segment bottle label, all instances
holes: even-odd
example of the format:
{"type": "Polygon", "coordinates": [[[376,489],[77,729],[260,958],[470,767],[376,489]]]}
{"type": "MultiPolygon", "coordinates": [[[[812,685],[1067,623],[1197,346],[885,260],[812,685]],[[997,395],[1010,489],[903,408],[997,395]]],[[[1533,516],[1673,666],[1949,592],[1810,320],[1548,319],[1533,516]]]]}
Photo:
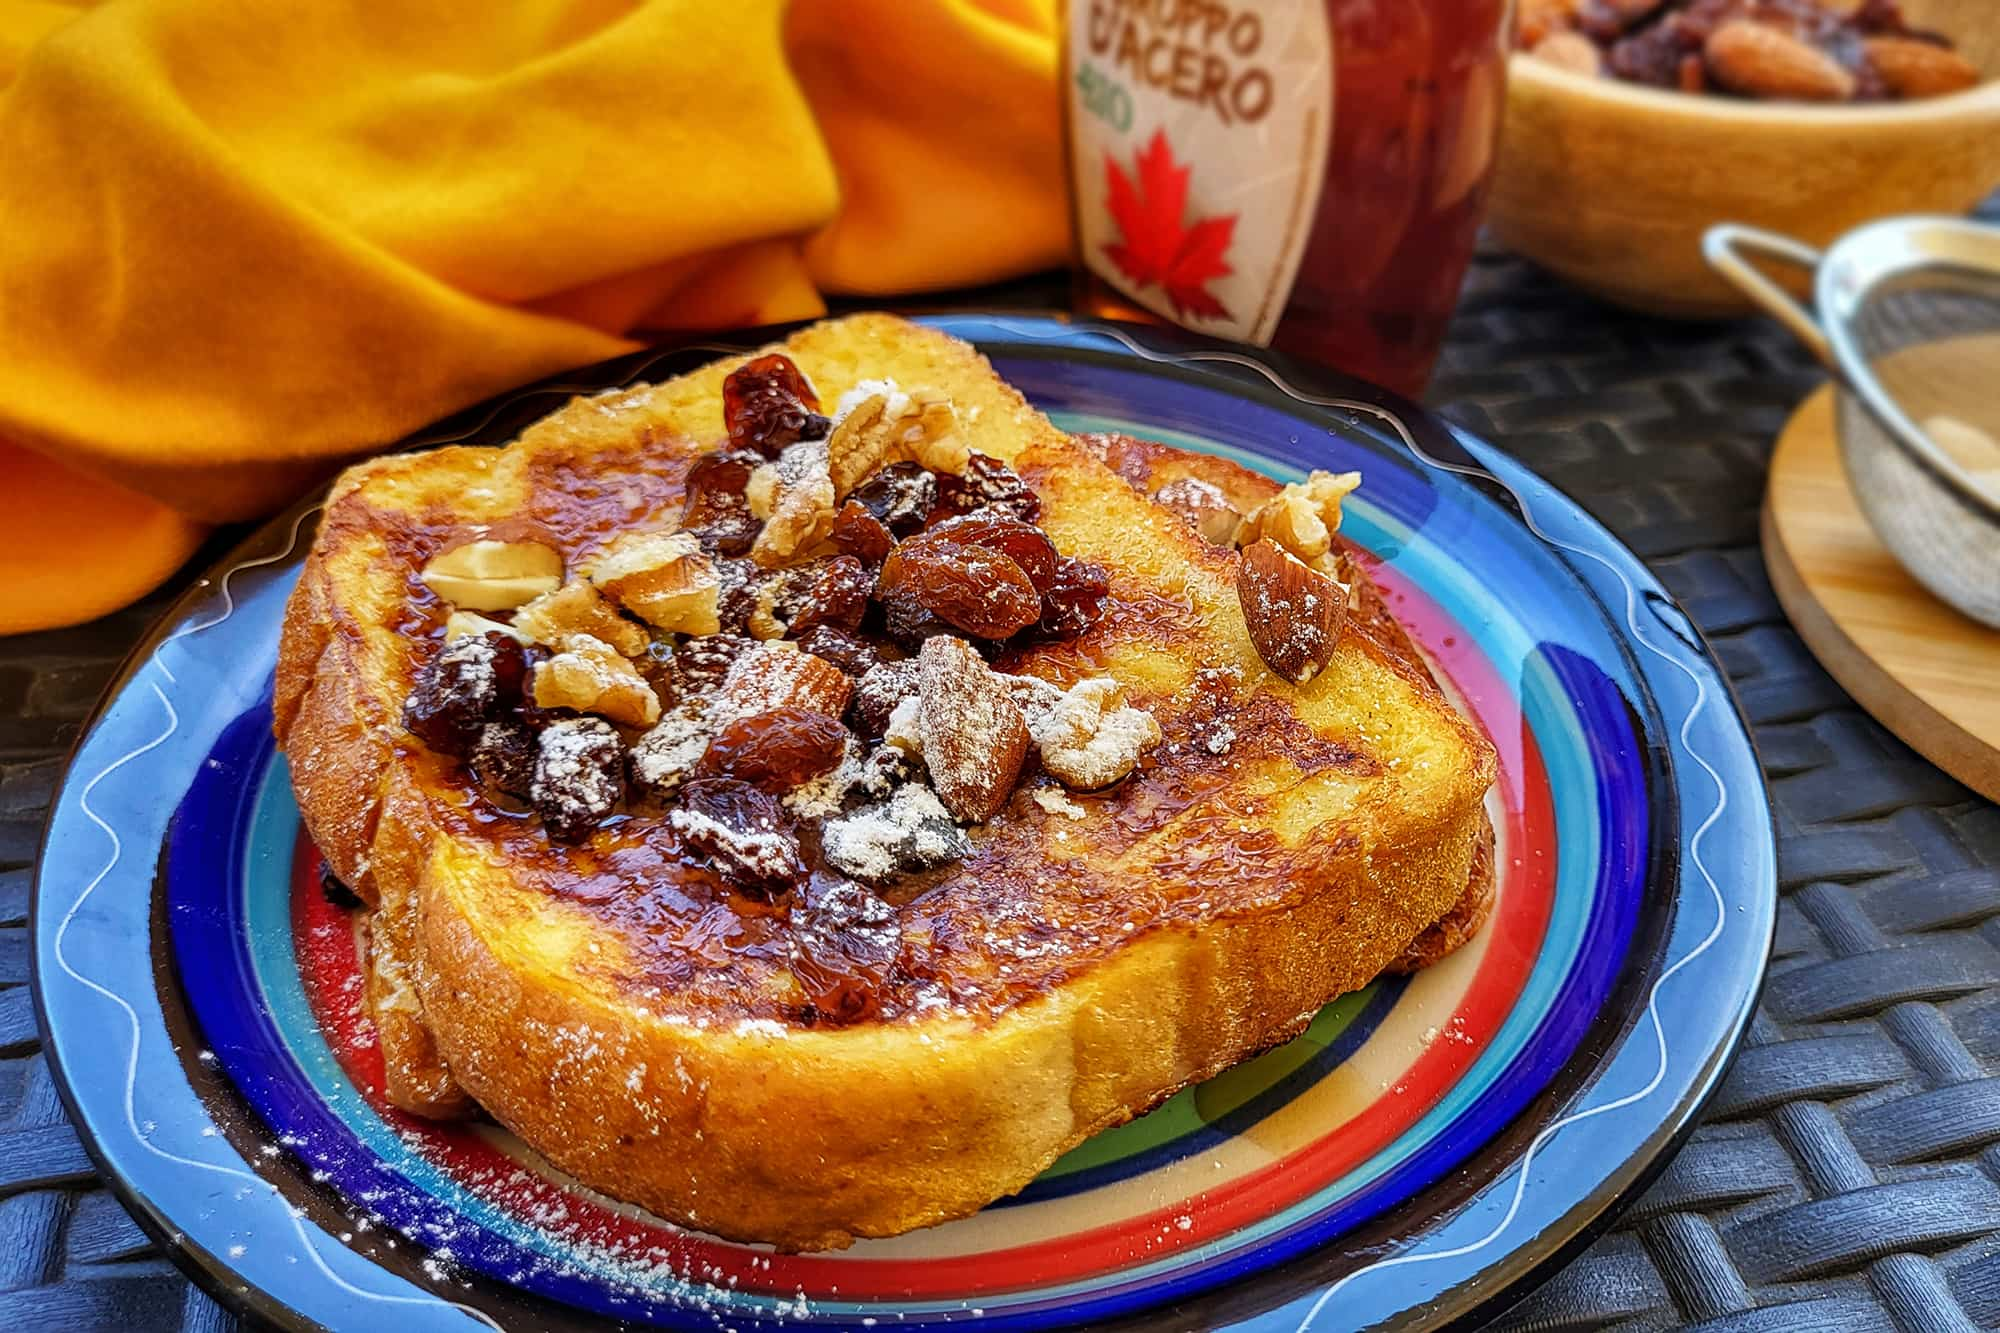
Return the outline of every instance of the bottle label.
{"type": "Polygon", "coordinates": [[[1288,301],[1317,209],[1331,143],[1334,54],[1324,5],[1315,0],[1070,0],[1065,48],[1072,189],[1082,263],[1135,303],[1193,330],[1268,345],[1288,301]]]}

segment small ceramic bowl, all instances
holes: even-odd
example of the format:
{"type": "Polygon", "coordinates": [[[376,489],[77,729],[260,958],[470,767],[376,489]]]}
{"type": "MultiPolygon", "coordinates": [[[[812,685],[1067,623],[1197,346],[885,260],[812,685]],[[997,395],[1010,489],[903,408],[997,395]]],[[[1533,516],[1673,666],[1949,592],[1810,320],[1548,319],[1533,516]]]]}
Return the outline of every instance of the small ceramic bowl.
{"type": "Polygon", "coordinates": [[[1919,101],[1842,106],[1746,101],[1715,95],[1671,92],[1572,73],[1521,53],[1512,58],[1506,126],[1488,214],[1494,233],[1508,247],[1605,300],[1650,313],[1684,318],[1748,314],[1752,305],[1704,264],[1700,240],[1707,226],[1724,219],[1766,228],[1821,248],[1862,223],[1899,213],[1965,213],[2000,184],[2000,33],[1993,0],[1902,0],[1910,24],[1949,33],[1989,81],[1960,93],[1919,101]]]}

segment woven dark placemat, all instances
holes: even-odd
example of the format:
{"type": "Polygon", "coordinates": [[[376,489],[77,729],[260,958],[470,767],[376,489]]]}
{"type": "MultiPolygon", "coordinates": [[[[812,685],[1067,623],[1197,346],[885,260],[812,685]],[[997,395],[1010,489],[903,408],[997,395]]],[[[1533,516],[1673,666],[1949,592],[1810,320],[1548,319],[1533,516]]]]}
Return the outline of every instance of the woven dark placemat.
{"type": "MultiPolygon", "coordinates": [[[[1462,424],[1503,444],[1593,511],[1649,562],[1711,638],[1754,728],[1776,802],[1783,897],[1771,980],[1748,1044],[1706,1122],[1624,1223],[1498,1322],[1498,1329],[1892,1330],[1933,1333],[2000,1327],[2000,811],[1975,797],[1878,727],[1824,674],[1784,622],[1756,552],[1757,516],[1769,448],[1790,410],[1822,376],[1778,331],[1757,323],[1675,326],[1608,311],[1504,255],[1480,256],[1430,397],[1462,424]]],[[[0,641],[0,1329],[225,1330],[238,1323],[180,1278],[98,1182],[60,1108],[39,1045],[27,985],[29,867],[65,750],[126,649],[170,598],[164,591],[137,607],[82,628],[0,641]]],[[[220,538],[189,566],[201,570],[227,542],[220,538]]]]}

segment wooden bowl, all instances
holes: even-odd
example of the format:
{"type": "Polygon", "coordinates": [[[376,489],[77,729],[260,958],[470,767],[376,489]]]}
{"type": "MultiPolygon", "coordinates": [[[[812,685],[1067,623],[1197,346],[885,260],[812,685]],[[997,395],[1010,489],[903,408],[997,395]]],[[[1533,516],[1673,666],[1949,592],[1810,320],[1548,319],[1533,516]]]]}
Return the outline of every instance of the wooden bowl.
{"type": "Polygon", "coordinates": [[[1712,222],[1736,221],[1773,229],[1820,247],[1863,222],[1904,213],[1965,213],[2000,184],[2000,32],[1990,0],[1903,0],[1910,24],[1949,33],[1989,80],[1965,92],[1923,101],[1845,106],[1743,101],[1714,95],[1677,93],[1577,75],[1517,52],[1510,62],[1507,121],[1489,209],[1490,226],[1506,246],[1605,300],[1645,312],[1680,318],[1750,314],[1752,305],[1707,268],[1701,256],[1701,235],[1712,222]]]}

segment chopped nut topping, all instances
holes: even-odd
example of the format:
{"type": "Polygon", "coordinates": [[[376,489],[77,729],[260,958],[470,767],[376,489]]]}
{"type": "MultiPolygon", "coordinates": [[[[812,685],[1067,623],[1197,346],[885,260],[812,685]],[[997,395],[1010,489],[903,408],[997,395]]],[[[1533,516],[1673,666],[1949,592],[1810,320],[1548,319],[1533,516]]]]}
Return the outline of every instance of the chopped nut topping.
{"type": "Polygon", "coordinates": [[[533,678],[534,703],[543,708],[566,708],[599,715],[627,726],[651,726],[660,719],[660,704],[654,691],[632,663],[603,641],[583,633],[564,637],[558,653],[536,665],[533,678]]]}
{"type": "Polygon", "coordinates": [[[437,555],[425,567],[420,577],[441,598],[455,607],[476,611],[512,610],[555,588],[562,582],[563,560],[560,553],[540,542],[481,539],[469,542],[437,555]]]}
{"type": "Polygon", "coordinates": [[[754,644],[737,655],[713,700],[714,722],[719,726],[738,718],[790,706],[838,718],[845,708],[853,687],[848,677],[830,662],[803,651],[790,641],[773,641],[754,644]]]}
{"type": "Polygon", "coordinates": [[[984,822],[1005,805],[1025,762],[1030,740],[1023,717],[1002,676],[994,672],[966,642],[947,635],[926,640],[919,655],[918,726],[927,767],[941,800],[954,817],[967,822],[984,822]]]}
{"type": "Polygon", "coordinates": [[[1212,483],[1197,477],[1182,477],[1167,483],[1154,492],[1153,498],[1188,522],[1211,544],[1233,548],[1244,518],[1229,502],[1223,491],[1212,483]]]}
{"type": "Polygon", "coordinates": [[[1304,483],[1292,483],[1244,519],[1237,541],[1246,546],[1268,538],[1309,566],[1323,573],[1333,573],[1332,557],[1333,537],[1341,522],[1341,501],[1361,484],[1360,472],[1336,474],[1315,470],[1304,483]]]}
{"type": "Polygon", "coordinates": [[[526,604],[514,616],[514,627],[537,642],[554,648],[571,634],[585,634],[604,642],[626,657],[636,658],[645,652],[650,639],[643,627],[620,615],[587,580],[578,578],[526,604]]]}
{"type": "Polygon", "coordinates": [[[590,580],[597,588],[626,609],[663,631],[693,635],[714,634],[721,628],[718,612],[721,581],[717,561],[704,551],[692,533],[674,532],[625,533],[608,546],[589,571],[590,580]]]}
{"type": "Polygon", "coordinates": [[[963,470],[969,449],[957,432],[957,415],[948,397],[924,392],[918,395],[870,396],[850,406],[838,420],[828,441],[830,474],[837,499],[842,499],[876,471],[895,462],[914,462],[931,471],[954,475],[963,470]]]}
{"type": "MultiPolygon", "coordinates": [[[[1064,689],[995,672],[981,653],[1079,636],[1099,619],[1110,590],[1105,571],[1062,553],[1039,524],[1041,497],[1003,460],[970,452],[949,398],[879,380],[856,384],[829,421],[801,369],[779,354],[742,364],[723,386],[729,445],[691,463],[682,525],[618,533],[567,581],[560,551],[537,541],[474,540],[436,557],[423,577],[452,600],[444,649],[418,672],[405,707],[405,726],[439,753],[459,757],[490,797],[528,801],[555,842],[580,841],[631,797],[641,820],[662,814],[692,857],[746,894],[797,893],[790,910],[812,916],[815,902],[890,908],[834,871],[877,883],[940,866],[972,850],[961,825],[991,819],[1006,806],[1036,745],[1049,772],[1074,787],[1107,785],[1129,773],[1160,730],[1107,680],[1064,689]]],[[[846,1013],[845,935],[833,930],[809,962],[830,977],[806,1013],[846,1013]]],[[[1033,799],[1070,819],[1085,813],[1054,787],[1039,786],[1033,799]]],[[[1295,489],[1338,524],[1338,492],[1295,489]]],[[[1188,505],[1212,508],[1215,496],[1188,482],[1188,505]]]]}
{"type": "Polygon", "coordinates": [[[1122,686],[1109,677],[1079,681],[1030,724],[1045,769],[1073,790],[1097,790],[1117,783],[1133,771],[1141,755],[1161,741],[1161,730],[1151,714],[1125,704],[1122,686]]]}
{"type": "Polygon", "coordinates": [[[865,807],[826,824],[822,831],[822,849],[829,865],[854,879],[878,884],[950,863],[970,853],[970,838],[954,824],[951,814],[930,788],[917,784],[901,785],[886,802],[865,807]]]}
{"type": "Polygon", "coordinates": [[[445,638],[448,643],[463,637],[483,635],[487,633],[499,633],[524,644],[530,640],[514,627],[465,610],[454,610],[448,617],[445,624],[445,638]]]}
{"type": "Polygon", "coordinates": [[[632,785],[647,796],[662,800],[669,798],[689,778],[709,747],[713,732],[707,720],[708,705],[699,698],[684,701],[634,744],[627,759],[632,785]]]}
{"type": "MultiPolygon", "coordinates": [[[[816,440],[789,445],[778,457],[769,517],[751,547],[751,558],[762,568],[777,568],[805,554],[830,535],[836,512],[835,490],[828,469],[828,441],[816,440]]],[[[756,488],[756,473],[752,476],[752,493],[756,488]]],[[[753,514],[757,503],[752,497],[753,514]]]]}

